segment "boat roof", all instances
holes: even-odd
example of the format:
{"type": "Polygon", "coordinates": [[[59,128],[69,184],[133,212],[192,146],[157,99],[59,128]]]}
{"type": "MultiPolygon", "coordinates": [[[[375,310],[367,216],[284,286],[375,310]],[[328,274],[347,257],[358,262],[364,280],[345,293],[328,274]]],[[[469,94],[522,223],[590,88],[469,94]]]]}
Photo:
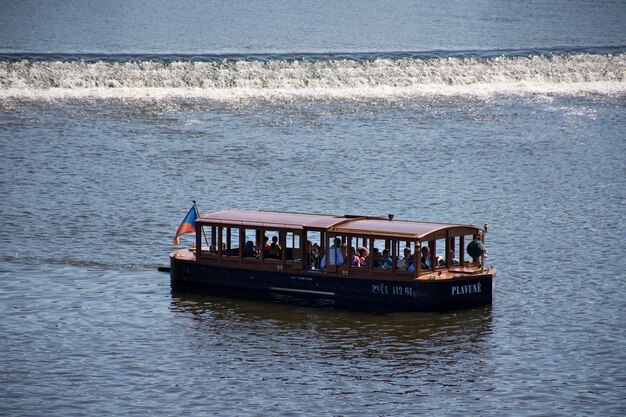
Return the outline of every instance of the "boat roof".
{"type": "Polygon", "coordinates": [[[474,225],[466,224],[437,223],[400,220],[392,220],[382,217],[349,215],[337,216],[330,215],[267,211],[235,210],[225,210],[204,215],[196,221],[201,224],[242,225],[240,226],[261,227],[267,229],[287,229],[300,230],[305,228],[310,229],[323,229],[330,233],[358,235],[371,235],[409,239],[444,238],[449,230],[453,235],[464,235],[477,233],[480,229],[474,225]]]}

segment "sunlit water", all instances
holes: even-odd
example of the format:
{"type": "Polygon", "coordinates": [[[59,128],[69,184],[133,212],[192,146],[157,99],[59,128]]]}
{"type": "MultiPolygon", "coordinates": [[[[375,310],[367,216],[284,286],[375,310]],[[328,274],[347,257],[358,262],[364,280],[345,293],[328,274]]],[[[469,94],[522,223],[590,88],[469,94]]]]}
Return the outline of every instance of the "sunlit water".
{"type": "MultiPolygon", "coordinates": [[[[0,309],[0,414],[7,415],[522,415],[622,415],[626,414],[625,271],[626,137],[625,37],[617,28],[621,3],[605,2],[584,19],[572,8],[564,27],[532,27],[533,17],[520,5],[492,9],[477,1],[467,19],[435,9],[425,14],[439,24],[419,29],[424,41],[416,43],[402,24],[368,48],[366,29],[355,25],[335,31],[322,24],[307,38],[290,22],[248,44],[255,25],[241,32],[238,39],[211,38],[209,29],[183,27],[193,42],[187,44],[170,32],[160,32],[161,48],[150,42],[154,27],[123,25],[127,40],[117,45],[95,22],[97,37],[80,23],[72,37],[61,26],[4,32],[0,65],[0,309]],[[396,214],[396,218],[488,224],[489,261],[498,267],[494,304],[486,308],[435,314],[351,311],[279,300],[274,303],[170,293],[169,276],[155,269],[167,263],[173,234],[195,198],[203,212],[227,208],[264,209],[332,213],[396,214]],[[486,22],[466,37],[455,29],[458,23],[468,24],[486,22]],[[217,43],[199,48],[203,35],[217,43]],[[323,30],[331,34],[329,44],[321,42],[323,30]],[[593,24],[605,17],[604,31],[593,24]],[[274,38],[281,29],[292,37],[274,38]]],[[[365,19],[392,28],[377,10],[362,8],[365,19]]],[[[40,14],[10,10],[17,22],[38,20],[40,14]]],[[[554,23],[555,10],[542,2],[538,14],[554,23]]],[[[140,2],[130,2],[126,9],[131,22],[140,2]]],[[[173,13],[171,21],[181,23],[188,17],[173,13]]],[[[297,21],[300,11],[282,10],[297,21]]],[[[234,15],[245,20],[246,8],[234,15]]],[[[404,15],[390,5],[391,15],[404,15]]]]}

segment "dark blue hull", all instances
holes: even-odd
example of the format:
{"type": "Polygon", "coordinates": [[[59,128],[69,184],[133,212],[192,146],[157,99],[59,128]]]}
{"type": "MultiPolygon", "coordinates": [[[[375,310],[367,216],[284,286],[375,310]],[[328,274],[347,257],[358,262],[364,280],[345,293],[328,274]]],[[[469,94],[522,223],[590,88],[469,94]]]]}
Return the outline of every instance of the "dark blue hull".
{"type": "Polygon", "coordinates": [[[273,293],[286,294],[298,297],[309,297],[334,300],[336,304],[343,304],[367,306],[379,306],[392,309],[422,311],[448,310],[474,307],[491,304],[493,295],[494,274],[483,274],[443,280],[393,280],[386,277],[380,279],[347,277],[315,271],[265,271],[208,265],[171,258],[171,284],[174,291],[226,294],[236,296],[251,296],[269,298],[273,293]]]}

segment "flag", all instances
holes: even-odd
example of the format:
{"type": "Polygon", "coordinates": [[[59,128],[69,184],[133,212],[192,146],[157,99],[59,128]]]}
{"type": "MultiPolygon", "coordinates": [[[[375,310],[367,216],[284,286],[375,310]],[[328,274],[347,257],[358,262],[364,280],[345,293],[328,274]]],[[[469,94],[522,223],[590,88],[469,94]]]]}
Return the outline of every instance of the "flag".
{"type": "Polygon", "coordinates": [[[175,237],[173,241],[174,245],[179,245],[179,236],[190,233],[196,233],[196,220],[198,217],[197,210],[195,204],[194,204],[185,217],[178,229],[176,233],[175,237]]]}

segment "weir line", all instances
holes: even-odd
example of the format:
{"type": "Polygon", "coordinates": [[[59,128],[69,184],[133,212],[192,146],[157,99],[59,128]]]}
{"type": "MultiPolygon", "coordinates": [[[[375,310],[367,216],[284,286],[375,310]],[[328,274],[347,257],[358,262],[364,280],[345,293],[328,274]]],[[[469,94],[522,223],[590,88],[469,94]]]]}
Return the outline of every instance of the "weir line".
{"type": "Polygon", "coordinates": [[[393,55],[354,59],[339,57],[288,59],[245,59],[213,61],[129,60],[116,61],[106,60],[84,61],[27,59],[13,60],[0,58],[0,99],[15,98],[35,99],[58,98],[157,98],[162,97],[203,98],[217,101],[243,98],[274,99],[287,97],[321,99],[384,98],[437,95],[477,95],[546,93],[565,94],[593,93],[610,95],[626,93],[626,51],[614,54],[576,53],[572,54],[480,57],[474,54],[431,58],[419,58],[393,55]]]}

